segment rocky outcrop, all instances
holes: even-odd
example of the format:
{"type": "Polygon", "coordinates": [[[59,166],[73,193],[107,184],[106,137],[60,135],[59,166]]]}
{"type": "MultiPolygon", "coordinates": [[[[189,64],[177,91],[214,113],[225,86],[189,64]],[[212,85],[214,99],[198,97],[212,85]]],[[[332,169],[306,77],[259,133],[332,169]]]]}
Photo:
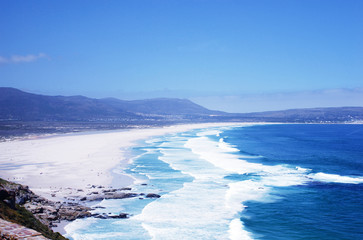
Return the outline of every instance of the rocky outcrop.
{"type": "MultiPolygon", "coordinates": [[[[30,191],[27,187],[0,179],[0,218],[4,220],[3,224],[0,228],[0,239],[44,239],[63,240],[67,239],[60,234],[52,231],[49,227],[50,223],[46,217],[39,216],[46,213],[47,211],[41,208],[34,208],[34,212],[38,212],[37,216],[25,208],[21,203],[35,203],[33,205],[42,204],[44,200],[40,198],[30,191]],[[43,238],[40,234],[41,234],[47,238],[43,238]]],[[[44,204],[45,208],[48,204],[44,204]]]]}
{"type": "Polygon", "coordinates": [[[24,207],[31,212],[43,223],[51,227],[54,223],[62,220],[66,220],[71,221],[80,218],[89,217],[93,214],[90,213],[91,208],[76,204],[53,202],[44,199],[40,199],[42,200],[38,202],[32,202],[32,201],[25,203],[24,207]]]}
{"type": "Polygon", "coordinates": [[[84,197],[79,200],[84,201],[97,201],[105,199],[117,199],[130,198],[138,196],[140,194],[134,193],[130,193],[111,191],[105,191],[107,192],[99,193],[94,193],[89,195],[91,196],[84,197]]]}
{"type": "Polygon", "coordinates": [[[99,214],[91,214],[92,209],[82,205],[83,202],[88,201],[100,201],[104,199],[120,199],[138,197],[141,199],[146,198],[160,198],[160,194],[150,193],[146,194],[142,193],[133,193],[131,188],[107,189],[102,186],[95,186],[93,185],[89,187],[88,192],[84,192],[83,190],[76,190],[76,192],[82,192],[82,194],[75,196],[65,198],[65,202],[56,201],[51,201],[33,193],[27,186],[4,181],[0,183],[0,200],[4,201],[11,207],[15,208],[16,203],[23,206],[45,225],[52,227],[62,220],[72,221],[78,218],[92,217],[105,219],[116,218],[128,218],[130,214],[124,213],[120,213],[117,215],[109,215],[105,213],[99,214]]]}
{"type": "Polygon", "coordinates": [[[27,186],[25,186],[8,182],[2,182],[0,185],[0,199],[6,203],[13,209],[15,209],[15,203],[23,206],[29,211],[42,223],[50,227],[52,226],[54,222],[57,222],[61,220],[74,220],[78,218],[82,218],[91,216],[90,208],[81,205],[76,203],[63,203],[50,201],[33,193],[27,186]]]}

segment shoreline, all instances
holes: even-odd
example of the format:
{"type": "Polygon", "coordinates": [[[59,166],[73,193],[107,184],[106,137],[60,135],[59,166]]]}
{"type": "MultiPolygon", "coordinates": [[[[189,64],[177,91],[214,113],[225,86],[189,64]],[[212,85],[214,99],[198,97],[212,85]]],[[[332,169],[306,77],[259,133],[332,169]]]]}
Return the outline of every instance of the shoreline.
{"type": "MultiPolygon", "coordinates": [[[[207,128],[217,127],[214,129],[230,129],[230,127],[245,127],[253,125],[259,125],[267,123],[238,123],[230,124],[218,123],[220,124],[196,125],[190,125],[176,126],[164,128],[141,129],[142,134],[138,135],[138,131],[130,130],[122,131],[124,132],[121,137],[116,131],[111,131],[112,135],[116,135],[120,138],[132,135],[132,138],[124,139],[128,144],[132,144],[128,147],[123,147],[118,149],[122,154],[123,160],[110,169],[109,173],[113,173],[111,183],[107,186],[98,185],[85,187],[91,191],[96,191],[99,193],[88,195],[87,199],[83,201],[79,201],[80,205],[92,207],[90,210],[101,209],[90,213],[93,213],[88,217],[103,218],[127,218],[127,215],[132,216],[133,212],[121,213],[102,212],[101,208],[105,208],[102,205],[98,206],[90,205],[94,200],[97,205],[97,201],[98,201],[104,198],[111,199],[117,199],[131,197],[144,198],[149,191],[144,188],[140,191],[140,189],[134,187],[141,183],[135,181],[133,185],[131,185],[132,189],[120,189],[112,188],[117,186],[118,183],[127,185],[127,175],[123,171],[134,158],[133,151],[132,151],[135,146],[143,148],[143,141],[147,143],[155,138],[158,139],[163,136],[173,138],[174,134],[173,133],[187,132],[193,129],[209,130],[207,128]],[[124,194],[131,194],[135,196],[122,195],[124,194]],[[121,180],[116,178],[121,175],[121,180]],[[123,213],[126,217],[121,216],[123,213]],[[126,177],[123,181],[122,177],[126,177]],[[134,193],[135,189],[137,193],[134,193]]],[[[52,227],[53,230],[66,234],[66,230],[71,230],[67,227],[70,222],[62,221],[59,223],[55,222],[58,227],[52,227]]],[[[110,133],[96,133],[85,134],[93,139],[95,134],[97,139],[99,137],[105,141],[114,139],[107,135],[110,133]]],[[[191,141],[191,146],[196,147],[193,145],[200,146],[191,141]]],[[[2,168],[5,165],[0,162],[2,168]]],[[[20,151],[25,151],[27,149],[17,150],[20,151]]],[[[90,140],[86,137],[87,143],[90,140]]],[[[44,143],[48,143],[48,139],[44,143]]],[[[330,183],[331,178],[328,178],[330,183]]],[[[104,176],[100,176],[101,179],[104,176]]],[[[0,145],[0,150],[2,149],[0,145]]],[[[333,174],[332,176],[337,176],[333,174]]]]}
{"type": "Polygon", "coordinates": [[[66,201],[72,198],[81,198],[92,192],[92,186],[107,188],[118,187],[127,187],[133,183],[135,180],[126,174],[115,174],[111,172],[116,168],[124,169],[129,162],[127,151],[131,148],[136,145],[138,141],[145,140],[153,137],[176,133],[201,128],[231,126],[236,126],[253,123],[229,123],[209,123],[176,125],[158,128],[130,129],[112,130],[99,132],[95,131],[88,132],[41,136],[28,139],[20,139],[12,141],[0,142],[0,148],[1,178],[21,184],[29,186],[33,192],[43,197],[52,201],[66,201]],[[116,187],[115,178],[118,178],[116,187]]]}
{"type": "MultiPolygon", "coordinates": [[[[106,196],[111,198],[118,197],[121,193],[121,198],[127,197],[122,189],[135,183],[135,179],[131,176],[122,172],[132,159],[130,150],[140,142],[155,137],[198,129],[213,127],[222,127],[252,125],[252,123],[238,123],[209,123],[176,125],[159,128],[129,129],[102,131],[79,132],[66,134],[45,135],[5,142],[0,142],[0,154],[1,178],[20,184],[28,186],[36,194],[52,202],[68,205],[74,204],[87,207],[88,203],[102,196],[106,197],[103,192],[115,191],[115,196],[106,196]]],[[[61,220],[51,227],[54,231],[66,234],[65,228],[71,221],[61,220]]]]}

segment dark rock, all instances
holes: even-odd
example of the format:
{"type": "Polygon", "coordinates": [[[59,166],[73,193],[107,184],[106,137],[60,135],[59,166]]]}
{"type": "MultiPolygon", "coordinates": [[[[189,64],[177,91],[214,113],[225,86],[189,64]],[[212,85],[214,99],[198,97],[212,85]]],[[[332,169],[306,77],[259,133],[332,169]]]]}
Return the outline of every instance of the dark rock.
{"type": "Polygon", "coordinates": [[[59,219],[61,220],[65,220],[72,221],[78,218],[81,218],[90,217],[92,214],[89,212],[90,208],[84,207],[80,205],[75,208],[72,206],[63,206],[63,207],[59,209],[59,219]]]}
{"type": "Polygon", "coordinates": [[[129,215],[126,213],[120,213],[119,215],[109,216],[110,218],[114,218],[118,219],[123,218],[121,219],[128,218],[129,215]]]}
{"type": "Polygon", "coordinates": [[[47,216],[47,220],[52,221],[54,221],[58,219],[58,216],[53,214],[47,216]]]}
{"type": "Polygon", "coordinates": [[[16,209],[16,204],[15,193],[14,191],[10,191],[3,189],[1,191],[2,196],[1,200],[3,200],[10,208],[15,209],[16,209]]]}
{"type": "Polygon", "coordinates": [[[44,213],[44,208],[42,207],[38,208],[36,208],[33,213],[35,214],[44,213]]]}
{"type": "Polygon", "coordinates": [[[24,191],[29,193],[32,191],[30,191],[28,186],[20,185],[18,187],[19,192],[20,191],[24,191]]]}
{"type": "Polygon", "coordinates": [[[138,194],[136,193],[131,193],[117,192],[111,193],[112,192],[105,194],[100,194],[86,198],[90,201],[97,201],[105,199],[117,199],[130,198],[138,196],[138,194]]]}
{"type": "Polygon", "coordinates": [[[43,199],[38,196],[34,196],[31,198],[32,202],[39,203],[41,203],[43,199]]]}
{"type": "Polygon", "coordinates": [[[15,202],[11,200],[7,199],[5,199],[4,202],[11,208],[15,210],[16,208],[15,202]]]}
{"type": "Polygon", "coordinates": [[[96,214],[92,215],[93,217],[101,219],[106,219],[109,217],[107,215],[99,214],[96,214]]]}
{"type": "Polygon", "coordinates": [[[96,218],[103,219],[124,219],[129,217],[129,214],[125,213],[121,213],[117,215],[98,214],[92,214],[91,216],[96,218]]]}
{"type": "Polygon", "coordinates": [[[97,196],[92,196],[87,198],[88,201],[100,201],[106,198],[105,197],[104,195],[95,195],[97,196]]]}
{"type": "Polygon", "coordinates": [[[132,190],[132,188],[126,187],[124,188],[119,189],[122,191],[125,190],[132,190]]]}
{"type": "Polygon", "coordinates": [[[108,190],[104,190],[101,192],[106,193],[115,192],[118,190],[116,189],[106,189],[108,190]]]}
{"type": "Polygon", "coordinates": [[[86,201],[88,199],[86,197],[82,197],[80,200],[81,201],[86,201]]]}
{"type": "Polygon", "coordinates": [[[81,206],[76,203],[68,203],[68,206],[81,206]]]}
{"type": "Polygon", "coordinates": [[[138,196],[138,194],[134,193],[126,193],[124,197],[125,198],[130,198],[138,196]]]}
{"type": "Polygon", "coordinates": [[[161,196],[157,194],[151,193],[150,193],[145,196],[148,198],[160,198],[161,196]]]}
{"type": "Polygon", "coordinates": [[[94,208],[105,209],[106,207],[101,206],[97,206],[94,208]]]}
{"type": "Polygon", "coordinates": [[[0,200],[4,200],[8,198],[9,196],[10,198],[10,195],[8,191],[4,189],[1,189],[0,192],[0,200]]]}

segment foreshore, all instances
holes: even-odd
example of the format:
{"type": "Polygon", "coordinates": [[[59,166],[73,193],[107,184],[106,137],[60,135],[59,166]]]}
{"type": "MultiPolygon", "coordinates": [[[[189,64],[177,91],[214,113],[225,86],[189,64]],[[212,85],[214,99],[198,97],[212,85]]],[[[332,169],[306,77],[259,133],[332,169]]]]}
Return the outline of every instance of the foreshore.
{"type": "Polygon", "coordinates": [[[73,134],[63,134],[38,138],[9,141],[0,143],[0,162],[1,166],[0,177],[10,181],[29,186],[32,191],[45,198],[54,201],[64,201],[67,199],[75,198],[80,199],[95,190],[94,188],[119,188],[128,186],[133,183],[134,179],[126,174],[117,174],[117,181],[115,181],[113,172],[111,171],[117,167],[122,170],[130,160],[127,157],[127,151],[139,141],[158,136],[186,131],[194,129],[211,127],[224,126],[241,125],[238,123],[207,123],[203,124],[196,124],[178,125],[160,128],[154,128],[81,133],[73,134]]]}

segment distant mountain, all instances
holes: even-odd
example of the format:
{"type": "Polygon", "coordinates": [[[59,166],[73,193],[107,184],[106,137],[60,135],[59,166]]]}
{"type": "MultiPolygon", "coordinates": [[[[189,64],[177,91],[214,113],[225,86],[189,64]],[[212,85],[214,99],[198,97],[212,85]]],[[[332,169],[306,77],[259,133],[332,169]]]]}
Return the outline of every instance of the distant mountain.
{"type": "Polygon", "coordinates": [[[192,102],[186,99],[163,98],[128,101],[113,98],[97,99],[88,98],[83,96],[48,96],[29,93],[24,92],[17,89],[0,87],[0,120],[23,121],[47,121],[64,122],[71,121],[94,122],[101,122],[105,123],[114,122],[122,123],[126,126],[138,124],[144,124],[161,125],[171,123],[194,122],[239,121],[243,121],[250,122],[255,121],[259,122],[263,121],[268,122],[294,122],[335,123],[344,122],[363,121],[363,107],[314,108],[250,113],[228,113],[210,110],[192,102]]]}
{"type": "Polygon", "coordinates": [[[87,98],[82,96],[62,97],[64,96],[47,96],[28,93],[12,88],[0,88],[0,119],[9,119],[26,121],[49,120],[68,121],[103,118],[137,118],[137,115],[121,109],[116,109],[96,99],[87,98]]]}
{"type": "Polygon", "coordinates": [[[69,97],[61,96],[48,96],[28,93],[12,88],[6,88],[2,87],[0,90],[0,119],[5,120],[34,121],[125,121],[142,120],[149,116],[159,119],[168,116],[172,116],[177,119],[222,114],[222,112],[212,111],[185,99],[166,99],[168,98],[130,101],[125,101],[112,98],[104,99],[94,99],[81,96],[73,96],[69,97]]]}
{"type": "Polygon", "coordinates": [[[241,114],[235,114],[235,116],[251,121],[258,120],[256,121],[279,122],[301,122],[324,123],[335,123],[346,122],[363,121],[363,107],[330,107],[326,108],[316,108],[298,109],[294,109],[279,111],[272,111],[251,113],[241,114]]]}
{"type": "Polygon", "coordinates": [[[106,99],[101,99],[102,102],[109,105],[119,109],[123,109],[127,111],[132,112],[143,115],[224,115],[224,112],[210,110],[192,102],[192,101],[186,99],[168,98],[161,98],[141,100],[125,101],[113,98],[106,99]]]}

